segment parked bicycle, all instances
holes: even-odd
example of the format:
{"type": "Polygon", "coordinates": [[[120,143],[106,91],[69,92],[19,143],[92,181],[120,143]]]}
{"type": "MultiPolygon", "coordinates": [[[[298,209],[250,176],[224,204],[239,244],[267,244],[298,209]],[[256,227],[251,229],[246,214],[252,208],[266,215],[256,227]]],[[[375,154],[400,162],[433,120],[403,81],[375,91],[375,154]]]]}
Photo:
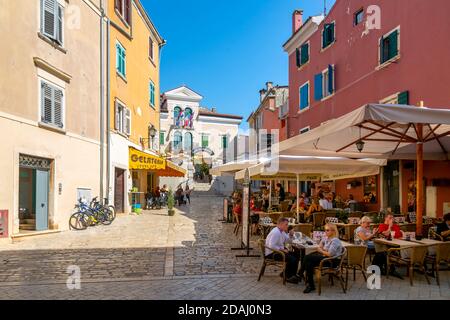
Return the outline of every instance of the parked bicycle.
{"type": "Polygon", "coordinates": [[[115,218],[115,210],[113,206],[104,205],[99,202],[98,197],[94,197],[91,201],[89,205],[80,198],[75,206],[78,211],[72,214],[69,220],[69,225],[71,229],[80,230],[84,230],[88,227],[98,225],[98,224],[109,225],[112,223],[115,218]]]}

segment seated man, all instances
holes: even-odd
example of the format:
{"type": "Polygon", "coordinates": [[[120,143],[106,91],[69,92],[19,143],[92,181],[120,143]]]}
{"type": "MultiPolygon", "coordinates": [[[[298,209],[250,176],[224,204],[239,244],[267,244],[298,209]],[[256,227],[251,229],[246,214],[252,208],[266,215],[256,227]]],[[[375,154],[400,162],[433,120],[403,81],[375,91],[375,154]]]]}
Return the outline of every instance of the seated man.
{"type": "Polygon", "coordinates": [[[403,237],[403,233],[400,228],[394,221],[394,217],[392,213],[388,213],[385,217],[384,223],[379,225],[379,227],[378,232],[383,236],[386,238],[390,238],[391,236],[391,232],[395,233],[394,234],[393,238],[398,239],[402,238],[403,237]]]}
{"type": "Polygon", "coordinates": [[[287,282],[292,283],[298,283],[298,279],[296,276],[298,265],[299,260],[296,256],[290,253],[285,249],[285,245],[289,238],[288,233],[288,218],[279,218],[277,225],[269,234],[266,239],[266,243],[265,256],[268,258],[274,259],[278,261],[282,260],[282,256],[273,252],[272,250],[268,249],[269,248],[285,252],[286,262],[286,274],[287,282]]]}
{"type": "Polygon", "coordinates": [[[444,240],[445,241],[450,241],[450,213],[448,213],[444,215],[444,221],[441,223],[437,225],[437,228],[436,233],[440,235],[444,240]]]}

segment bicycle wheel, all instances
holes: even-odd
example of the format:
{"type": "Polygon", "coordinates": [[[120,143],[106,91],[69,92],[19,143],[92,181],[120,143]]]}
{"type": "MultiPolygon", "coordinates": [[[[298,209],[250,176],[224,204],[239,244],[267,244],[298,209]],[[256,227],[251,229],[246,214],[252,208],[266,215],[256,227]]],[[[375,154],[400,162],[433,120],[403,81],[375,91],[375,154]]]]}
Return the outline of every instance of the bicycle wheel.
{"type": "Polygon", "coordinates": [[[110,225],[112,222],[112,220],[110,220],[110,212],[108,208],[102,208],[102,210],[98,212],[98,218],[100,223],[104,225],[110,225]]]}
{"type": "Polygon", "coordinates": [[[83,212],[77,212],[73,214],[72,214],[70,218],[69,219],[69,227],[75,230],[83,230],[87,229],[88,225],[85,215],[83,212]]]}
{"type": "Polygon", "coordinates": [[[115,207],[113,205],[109,205],[107,208],[109,211],[109,219],[111,222],[115,220],[116,216],[116,214],[115,207]]]}

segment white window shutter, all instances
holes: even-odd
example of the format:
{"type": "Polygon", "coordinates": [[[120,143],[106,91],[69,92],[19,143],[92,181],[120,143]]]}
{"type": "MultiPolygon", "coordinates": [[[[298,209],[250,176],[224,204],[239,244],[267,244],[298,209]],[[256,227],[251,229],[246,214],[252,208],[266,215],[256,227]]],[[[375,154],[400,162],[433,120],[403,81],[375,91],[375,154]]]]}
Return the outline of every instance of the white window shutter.
{"type": "Polygon", "coordinates": [[[120,121],[121,123],[120,115],[119,104],[116,100],[115,102],[115,130],[120,130],[120,121]]]}
{"type": "Polygon", "coordinates": [[[53,93],[53,89],[47,84],[43,82],[42,81],[41,88],[41,121],[45,123],[52,123],[52,107],[53,103],[52,99],[53,93]]]}
{"type": "Polygon", "coordinates": [[[57,0],[42,0],[42,30],[43,34],[53,39],[57,38],[56,37],[56,32],[57,10],[57,0]]]}
{"type": "Polygon", "coordinates": [[[56,23],[57,29],[57,34],[56,39],[58,42],[58,43],[62,45],[63,43],[63,34],[64,10],[62,6],[61,5],[57,5],[57,20],[56,18],[57,24],[56,23]]]}
{"type": "Polygon", "coordinates": [[[131,113],[130,109],[125,109],[125,120],[126,118],[125,125],[125,132],[127,135],[131,135],[131,113]]]}
{"type": "Polygon", "coordinates": [[[58,126],[59,128],[63,128],[63,91],[59,89],[54,89],[54,106],[53,110],[54,118],[54,125],[58,126]]]}

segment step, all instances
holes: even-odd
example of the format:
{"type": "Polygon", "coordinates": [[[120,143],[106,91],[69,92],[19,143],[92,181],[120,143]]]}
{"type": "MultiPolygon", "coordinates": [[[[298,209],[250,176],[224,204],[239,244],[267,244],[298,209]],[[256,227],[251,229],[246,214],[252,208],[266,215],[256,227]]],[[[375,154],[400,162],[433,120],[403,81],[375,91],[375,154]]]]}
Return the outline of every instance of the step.
{"type": "Polygon", "coordinates": [[[19,229],[22,230],[35,230],[35,224],[19,224],[19,229]]]}

